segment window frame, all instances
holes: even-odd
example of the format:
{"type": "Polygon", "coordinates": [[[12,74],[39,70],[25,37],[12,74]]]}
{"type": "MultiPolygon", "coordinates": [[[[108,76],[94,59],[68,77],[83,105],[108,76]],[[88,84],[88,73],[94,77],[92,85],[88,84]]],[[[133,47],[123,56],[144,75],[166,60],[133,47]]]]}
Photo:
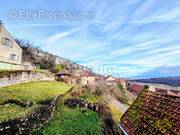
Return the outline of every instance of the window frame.
{"type": "Polygon", "coordinates": [[[12,40],[8,39],[10,38],[1,37],[1,44],[6,47],[12,48],[12,40]]]}
{"type": "Polygon", "coordinates": [[[10,53],[9,56],[9,60],[13,61],[17,61],[17,55],[13,53],[10,53]]]}

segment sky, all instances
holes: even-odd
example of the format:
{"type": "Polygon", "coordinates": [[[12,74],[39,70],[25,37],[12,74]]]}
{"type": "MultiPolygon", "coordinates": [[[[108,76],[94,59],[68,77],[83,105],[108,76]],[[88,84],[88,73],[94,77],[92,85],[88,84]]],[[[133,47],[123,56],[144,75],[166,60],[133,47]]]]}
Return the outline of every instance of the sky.
{"type": "Polygon", "coordinates": [[[70,59],[79,64],[88,66],[98,73],[106,75],[111,74],[117,77],[124,77],[131,78],[140,76],[143,77],[153,77],[154,72],[156,77],[161,76],[180,76],[180,73],[176,72],[180,67],[180,0],[111,0],[41,0],[13,0],[1,0],[0,17],[8,31],[16,38],[28,40],[45,51],[70,59]],[[60,14],[64,17],[58,15],[60,14]]]}

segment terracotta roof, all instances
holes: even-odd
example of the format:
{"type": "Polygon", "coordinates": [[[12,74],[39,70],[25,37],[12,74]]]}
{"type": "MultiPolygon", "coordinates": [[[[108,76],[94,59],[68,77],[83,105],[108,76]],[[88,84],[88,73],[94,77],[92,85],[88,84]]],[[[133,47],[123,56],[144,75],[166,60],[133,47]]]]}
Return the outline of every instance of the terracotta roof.
{"type": "Polygon", "coordinates": [[[126,82],[125,79],[119,78],[118,78],[115,80],[119,83],[125,83],[126,82]]]}
{"type": "Polygon", "coordinates": [[[180,91],[176,90],[170,90],[170,92],[171,92],[178,95],[180,92],[180,91]]]}
{"type": "Polygon", "coordinates": [[[128,89],[130,91],[137,94],[141,92],[144,88],[144,85],[136,84],[131,84],[128,89]]]}
{"type": "Polygon", "coordinates": [[[104,79],[108,79],[109,77],[113,77],[112,78],[116,79],[114,76],[110,75],[109,75],[104,79]]]}
{"type": "Polygon", "coordinates": [[[180,97],[178,96],[168,95],[164,93],[159,93],[150,91],[146,89],[140,95],[133,104],[126,112],[122,117],[121,120],[121,124],[122,126],[129,135],[136,135],[140,134],[147,135],[180,135],[180,97]]]}

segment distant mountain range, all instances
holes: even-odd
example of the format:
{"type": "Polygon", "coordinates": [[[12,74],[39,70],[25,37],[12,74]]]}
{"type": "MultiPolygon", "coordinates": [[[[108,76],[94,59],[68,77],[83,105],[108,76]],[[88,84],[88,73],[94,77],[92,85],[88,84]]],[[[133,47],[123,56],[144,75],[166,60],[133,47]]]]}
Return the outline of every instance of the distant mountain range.
{"type": "Polygon", "coordinates": [[[155,68],[152,70],[150,70],[139,75],[133,78],[139,78],[137,79],[142,78],[159,78],[174,77],[180,77],[180,65],[176,65],[178,66],[163,66],[155,68]]]}
{"type": "Polygon", "coordinates": [[[148,83],[163,84],[172,86],[176,87],[180,86],[180,77],[167,77],[165,78],[156,78],[142,79],[138,79],[132,80],[136,82],[148,83]]]}
{"type": "Polygon", "coordinates": [[[134,81],[146,83],[150,83],[163,84],[173,86],[175,87],[180,86],[180,65],[176,65],[178,66],[165,66],[154,68],[154,69],[143,73],[135,77],[136,78],[132,80],[134,81]]]}

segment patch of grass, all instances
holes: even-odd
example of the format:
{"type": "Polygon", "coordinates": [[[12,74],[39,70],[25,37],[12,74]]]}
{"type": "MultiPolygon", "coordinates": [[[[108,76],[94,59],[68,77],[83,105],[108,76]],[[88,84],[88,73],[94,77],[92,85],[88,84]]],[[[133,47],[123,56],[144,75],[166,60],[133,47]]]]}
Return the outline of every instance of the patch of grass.
{"type": "Polygon", "coordinates": [[[59,94],[63,94],[69,90],[72,86],[67,84],[54,81],[35,81],[33,82],[20,84],[6,87],[0,88],[0,104],[5,101],[9,99],[17,99],[21,100],[30,101],[34,103],[36,103],[41,100],[46,100],[44,99],[51,98],[59,94]]]}
{"type": "MultiPolygon", "coordinates": [[[[54,81],[35,81],[33,82],[20,84],[6,87],[0,88],[0,104],[1,104],[9,99],[13,99],[25,101],[29,101],[34,103],[35,104],[43,100],[52,99],[52,97],[57,96],[55,95],[63,94],[69,90],[72,86],[67,84],[54,81]]],[[[0,105],[0,121],[3,121],[9,119],[15,118],[18,116],[24,116],[29,111],[37,105],[34,105],[30,108],[24,108],[17,105],[11,104],[7,104],[5,105],[0,105]]]]}
{"type": "Polygon", "coordinates": [[[101,127],[101,121],[97,113],[87,109],[86,110],[82,108],[68,108],[68,107],[63,105],[63,103],[62,101],[59,105],[54,117],[51,122],[42,129],[33,134],[44,135],[85,135],[100,135],[102,134],[101,127]]]}
{"type": "Polygon", "coordinates": [[[111,104],[108,105],[108,106],[110,109],[112,116],[113,120],[117,122],[120,122],[121,116],[122,118],[122,113],[121,112],[115,105],[111,104]]]}
{"type": "Polygon", "coordinates": [[[36,106],[34,106],[30,108],[27,108],[29,109],[13,104],[8,104],[4,105],[0,105],[0,122],[3,121],[5,121],[11,119],[18,118],[24,116],[29,112],[33,110],[36,106]]]}
{"type": "Polygon", "coordinates": [[[87,93],[85,93],[81,96],[79,97],[85,100],[89,100],[87,101],[90,102],[94,103],[100,101],[102,98],[99,96],[97,96],[93,94],[87,93]]]}

